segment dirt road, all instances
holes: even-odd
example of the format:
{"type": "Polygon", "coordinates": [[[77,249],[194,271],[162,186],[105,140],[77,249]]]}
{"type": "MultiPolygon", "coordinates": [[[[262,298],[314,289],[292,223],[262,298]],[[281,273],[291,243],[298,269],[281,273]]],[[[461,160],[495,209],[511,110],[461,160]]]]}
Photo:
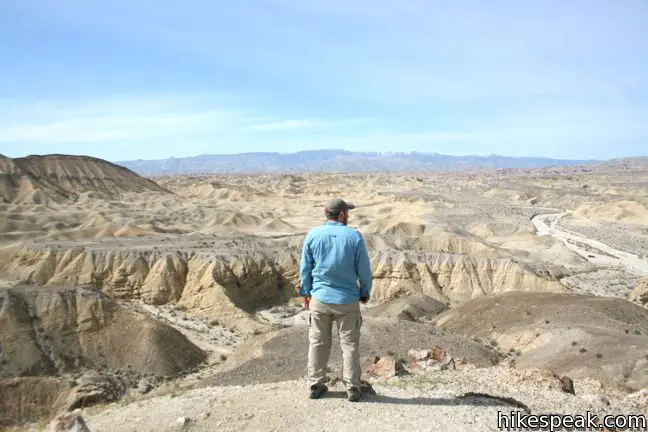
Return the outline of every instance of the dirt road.
{"type": "Polygon", "coordinates": [[[559,226],[559,220],[570,213],[563,212],[561,213],[543,214],[537,215],[532,218],[532,222],[536,229],[537,235],[542,236],[550,235],[564,243],[566,247],[587,259],[592,264],[609,267],[621,267],[630,273],[642,276],[648,274],[648,260],[641,259],[636,255],[613,248],[603,243],[578,234],[563,228],[559,226]]]}

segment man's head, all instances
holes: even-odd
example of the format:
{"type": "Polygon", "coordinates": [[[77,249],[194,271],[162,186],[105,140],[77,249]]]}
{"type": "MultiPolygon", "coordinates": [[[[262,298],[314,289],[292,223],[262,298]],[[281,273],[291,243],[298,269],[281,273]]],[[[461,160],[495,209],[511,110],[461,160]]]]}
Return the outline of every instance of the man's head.
{"type": "Polygon", "coordinates": [[[339,198],[337,198],[332,200],[326,205],[325,209],[325,213],[327,220],[335,221],[340,222],[346,225],[348,222],[348,211],[355,208],[355,205],[346,202],[339,198]]]}

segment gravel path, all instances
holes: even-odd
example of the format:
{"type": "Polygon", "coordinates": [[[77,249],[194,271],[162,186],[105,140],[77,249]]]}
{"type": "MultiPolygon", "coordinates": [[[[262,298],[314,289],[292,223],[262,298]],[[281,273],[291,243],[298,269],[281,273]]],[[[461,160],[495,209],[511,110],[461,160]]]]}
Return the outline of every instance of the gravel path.
{"type": "Polygon", "coordinates": [[[508,412],[521,410],[510,402],[484,397],[462,397],[468,392],[487,393],[494,396],[507,397],[528,406],[532,413],[553,413],[576,414],[591,410],[602,415],[607,413],[644,414],[646,399],[628,397],[619,393],[604,393],[597,382],[589,379],[575,381],[576,396],[561,391],[557,385],[557,380],[537,370],[519,371],[501,366],[481,369],[469,367],[455,371],[438,372],[374,386],[378,394],[355,404],[346,401],[342,386],[331,388],[328,397],[320,400],[307,400],[304,381],[294,381],[246,386],[216,387],[192,390],[182,394],[165,396],[131,403],[127,405],[114,404],[97,413],[96,407],[83,413],[92,432],[151,431],[277,431],[281,430],[302,431],[382,431],[405,430],[445,431],[497,431],[498,411],[508,412]],[[177,420],[182,417],[190,419],[184,428],[177,420]]]}

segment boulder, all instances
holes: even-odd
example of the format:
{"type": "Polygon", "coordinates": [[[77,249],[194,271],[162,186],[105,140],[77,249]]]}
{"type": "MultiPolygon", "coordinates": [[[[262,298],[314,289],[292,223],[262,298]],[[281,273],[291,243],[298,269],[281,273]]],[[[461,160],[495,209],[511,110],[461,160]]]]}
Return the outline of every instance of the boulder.
{"type": "Polygon", "coordinates": [[[82,416],[80,408],[70,412],[65,412],[58,415],[50,422],[45,432],[91,432],[82,416]]]}
{"type": "Polygon", "coordinates": [[[410,350],[408,354],[409,359],[408,368],[412,371],[416,371],[456,369],[454,358],[440,347],[436,346],[431,349],[425,350],[410,350]]]}
{"type": "Polygon", "coordinates": [[[70,393],[65,404],[64,409],[70,411],[81,408],[100,403],[110,402],[118,400],[125,394],[127,388],[119,378],[111,374],[101,374],[91,373],[83,376],[78,380],[78,384],[70,393]]]}
{"type": "Polygon", "coordinates": [[[561,385],[561,390],[564,392],[569,393],[573,395],[575,395],[574,384],[572,379],[566,376],[561,377],[557,375],[554,376],[560,381],[561,385]]]}
{"type": "Polygon", "coordinates": [[[368,367],[366,373],[376,377],[380,377],[388,379],[397,376],[405,375],[406,371],[400,361],[398,361],[391,357],[387,356],[388,357],[376,357],[374,360],[374,364],[368,367]]]}

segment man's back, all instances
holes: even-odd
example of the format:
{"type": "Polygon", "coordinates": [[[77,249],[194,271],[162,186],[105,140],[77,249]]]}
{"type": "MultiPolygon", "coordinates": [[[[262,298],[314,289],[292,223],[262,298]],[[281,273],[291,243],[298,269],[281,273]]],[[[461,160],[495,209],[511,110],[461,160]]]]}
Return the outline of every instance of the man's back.
{"type": "Polygon", "coordinates": [[[365,244],[361,234],[357,231],[339,222],[328,221],[322,225],[311,230],[305,240],[301,263],[302,295],[310,295],[320,302],[334,304],[346,304],[357,302],[360,297],[369,295],[371,288],[371,272],[369,260],[365,244]]]}

